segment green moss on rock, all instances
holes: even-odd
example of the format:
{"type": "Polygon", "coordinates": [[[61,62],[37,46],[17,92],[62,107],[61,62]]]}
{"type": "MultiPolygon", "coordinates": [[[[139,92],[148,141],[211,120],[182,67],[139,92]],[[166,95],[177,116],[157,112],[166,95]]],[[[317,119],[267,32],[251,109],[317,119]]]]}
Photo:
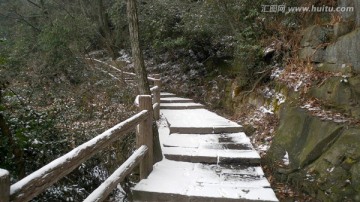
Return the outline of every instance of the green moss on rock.
{"type": "Polygon", "coordinates": [[[358,77],[353,77],[344,79],[343,77],[332,77],[326,80],[323,85],[319,86],[314,86],[310,91],[310,95],[326,103],[331,107],[335,109],[340,110],[356,118],[360,118],[360,112],[359,108],[360,98],[360,77],[356,76],[358,77]]]}
{"type": "Polygon", "coordinates": [[[312,195],[321,201],[336,201],[347,200],[351,201],[359,197],[359,193],[360,182],[359,178],[360,168],[359,164],[360,158],[360,128],[350,128],[346,125],[327,121],[323,121],[316,117],[312,116],[303,109],[287,104],[282,108],[280,125],[267,156],[266,160],[273,169],[289,182],[306,192],[312,195]],[[279,165],[286,151],[289,155],[290,163],[286,170],[279,165]]]}

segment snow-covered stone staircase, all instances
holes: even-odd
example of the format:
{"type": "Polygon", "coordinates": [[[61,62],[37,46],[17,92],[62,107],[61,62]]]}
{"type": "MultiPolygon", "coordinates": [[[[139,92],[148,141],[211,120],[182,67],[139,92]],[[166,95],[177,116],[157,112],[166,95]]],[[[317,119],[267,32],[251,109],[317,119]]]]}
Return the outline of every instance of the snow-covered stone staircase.
{"type": "Polygon", "coordinates": [[[251,144],[249,139],[242,131],[242,126],[226,119],[205,109],[203,105],[194,102],[190,99],[177,97],[173,94],[167,93],[161,93],[161,119],[158,123],[160,138],[164,160],[161,161],[154,165],[152,173],[145,179],[140,181],[133,189],[134,201],[208,201],[220,202],[233,201],[278,201],[260,166],[260,157],[251,144]]]}
{"type": "Polygon", "coordinates": [[[161,100],[161,104],[160,109],[201,109],[205,107],[203,105],[198,103],[194,103],[191,99],[184,98],[172,97],[172,94],[166,93],[168,94],[163,94],[161,100]]]}

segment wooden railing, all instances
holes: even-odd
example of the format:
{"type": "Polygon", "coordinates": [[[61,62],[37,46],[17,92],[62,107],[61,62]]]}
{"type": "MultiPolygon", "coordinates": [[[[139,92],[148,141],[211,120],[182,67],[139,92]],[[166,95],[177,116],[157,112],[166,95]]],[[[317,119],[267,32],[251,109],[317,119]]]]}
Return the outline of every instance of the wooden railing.
{"type": "MultiPolygon", "coordinates": [[[[160,112],[160,94],[161,82],[160,75],[156,74],[155,74],[151,77],[150,75],[147,79],[154,82],[154,88],[153,86],[150,90],[153,96],[153,100],[154,106],[153,104],[154,112],[154,117],[157,121],[159,119],[160,115],[159,110],[160,112]]],[[[84,58],[84,59],[92,62],[96,62],[107,66],[123,74],[130,76],[136,76],[136,74],[132,72],[128,72],[121,70],[118,68],[112,65],[100,60],[93,58],[84,58]]]]}
{"type": "Polygon", "coordinates": [[[82,144],[66,154],[44,166],[11,186],[10,181],[10,176],[8,171],[0,169],[0,202],[10,202],[8,201],[21,202],[28,201],[32,199],[59,180],[68,174],[84,162],[109,145],[116,140],[122,137],[135,128],[137,128],[136,143],[137,150],[104,182],[85,199],[86,202],[96,202],[105,200],[109,194],[136,166],[140,165],[140,179],[147,178],[151,171],[154,163],[153,156],[153,140],[152,125],[153,119],[158,120],[160,116],[160,94],[161,82],[159,74],[148,80],[154,81],[154,87],[150,88],[153,96],[147,95],[138,95],[138,103],[140,112],[124,121],[118,124],[92,139],[87,142],[82,144]]]}

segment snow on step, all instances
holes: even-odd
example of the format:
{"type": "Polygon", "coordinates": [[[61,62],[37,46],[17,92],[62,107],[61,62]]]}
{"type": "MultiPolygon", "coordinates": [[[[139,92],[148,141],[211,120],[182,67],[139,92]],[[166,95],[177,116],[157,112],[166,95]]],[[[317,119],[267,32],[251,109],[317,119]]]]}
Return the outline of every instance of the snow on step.
{"type": "MultiPolygon", "coordinates": [[[[133,189],[134,201],[172,201],[176,202],[181,201],[192,202],[197,201],[201,202],[254,201],[278,201],[260,166],[260,156],[253,148],[249,139],[242,131],[242,126],[239,125],[205,109],[161,109],[161,119],[157,122],[162,151],[165,157],[162,161],[154,165],[154,169],[147,178],[140,181],[133,189]],[[206,164],[198,163],[200,162],[206,162],[206,164]]],[[[162,103],[161,105],[185,106],[193,103],[162,103]]],[[[172,93],[171,97],[175,97],[172,93]]]]}
{"type": "Polygon", "coordinates": [[[140,181],[133,189],[134,201],[217,201],[221,202],[234,201],[278,201],[266,178],[260,167],[247,167],[223,165],[212,165],[196,163],[178,162],[167,160],[166,159],[154,165],[154,169],[147,179],[140,181]]]}
{"type": "Polygon", "coordinates": [[[207,148],[212,148],[216,149],[214,145],[220,145],[217,147],[221,147],[221,149],[231,149],[230,146],[233,149],[236,149],[236,145],[242,145],[241,149],[253,149],[249,138],[244,134],[246,133],[240,132],[242,133],[220,134],[171,134],[165,138],[162,142],[164,146],[169,147],[200,148],[198,147],[207,148]]]}
{"type": "Polygon", "coordinates": [[[197,103],[161,103],[160,108],[161,109],[200,109],[205,107],[201,104],[197,103]]]}
{"type": "Polygon", "coordinates": [[[187,148],[175,147],[163,147],[163,153],[166,159],[178,161],[181,161],[197,163],[213,163],[226,164],[224,163],[230,164],[253,165],[260,165],[260,157],[258,153],[254,150],[233,150],[223,149],[221,150],[209,149],[187,148]]]}
{"type": "Polygon", "coordinates": [[[162,103],[191,103],[194,101],[191,99],[186,98],[174,97],[167,97],[165,98],[161,98],[160,101],[162,103]]]}
{"type": "Polygon", "coordinates": [[[254,151],[249,139],[246,137],[245,133],[235,133],[233,134],[208,134],[204,135],[194,134],[172,134],[163,139],[163,153],[166,158],[171,160],[192,162],[211,163],[240,163],[244,165],[260,165],[260,157],[256,151],[254,151]]]}
{"type": "Polygon", "coordinates": [[[161,99],[162,98],[171,97],[175,97],[176,95],[172,93],[162,92],[160,94],[161,99]]]}
{"type": "Polygon", "coordinates": [[[191,133],[198,134],[227,133],[231,133],[242,132],[242,126],[236,123],[226,119],[214,113],[204,109],[187,109],[185,110],[161,110],[162,114],[164,115],[168,122],[170,126],[170,133],[182,133],[187,134],[191,133]]]}

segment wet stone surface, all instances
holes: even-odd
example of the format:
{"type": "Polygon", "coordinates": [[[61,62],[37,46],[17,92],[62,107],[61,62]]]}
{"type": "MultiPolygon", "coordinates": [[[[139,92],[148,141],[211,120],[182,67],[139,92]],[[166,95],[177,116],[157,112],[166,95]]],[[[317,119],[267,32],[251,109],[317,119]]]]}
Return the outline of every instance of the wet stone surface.
{"type": "Polygon", "coordinates": [[[223,143],[232,142],[232,138],[231,137],[227,137],[223,135],[222,134],[219,138],[219,143],[223,143]]]}
{"type": "Polygon", "coordinates": [[[239,150],[250,150],[253,148],[249,145],[243,144],[230,143],[227,143],[223,144],[211,144],[203,146],[203,148],[210,149],[222,149],[239,150]]]}

